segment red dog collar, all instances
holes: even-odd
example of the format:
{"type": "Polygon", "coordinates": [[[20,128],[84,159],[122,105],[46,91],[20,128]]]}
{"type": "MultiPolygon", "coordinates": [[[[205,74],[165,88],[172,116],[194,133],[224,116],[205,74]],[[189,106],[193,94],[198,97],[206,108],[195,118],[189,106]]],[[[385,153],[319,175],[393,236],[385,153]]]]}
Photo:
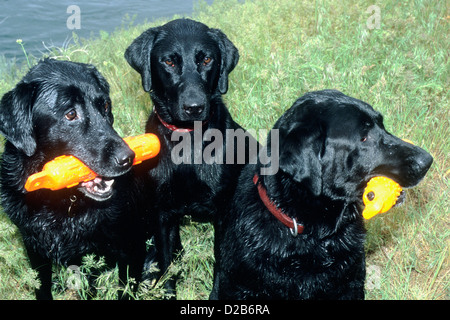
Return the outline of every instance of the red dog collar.
{"type": "MultiPolygon", "coordinates": [[[[160,122],[167,128],[172,131],[181,132],[190,132],[194,131],[194,128],[180,128],[172,124],[170,124],[164,121],[160,116],[156,110],[156,107],[154,110],[160,122]]],[[[203,126],[208,123],[209,119],[202,122],[202,126],[203,126]]]]}
{"type": "Polygon", "coordinates": [[[302,224],[298,224],[295,219],[291,218],[285,214],[282,210],[278,208],[273,201],[269,198],[267,194],[267,190],[264,188],[259,180],[259,177],[256,173],[253,178],[253,182],[257,187],[260,198],[268,210],[281,222],[290,229],[291,233],[294,237],[304,232],[304,227],[302,224]]]}
{"type": "Polygon", "coordinates": [[[154,109],[155,113],[156,114],[158,118],[161,123],[162,124],[167,128],[172,131],[183,132],[190,132],[194,130],[193,128],[179,128],[174,125],[170,124],[166,122],[161,118],[156,110],[157,109],[154,109]]]}

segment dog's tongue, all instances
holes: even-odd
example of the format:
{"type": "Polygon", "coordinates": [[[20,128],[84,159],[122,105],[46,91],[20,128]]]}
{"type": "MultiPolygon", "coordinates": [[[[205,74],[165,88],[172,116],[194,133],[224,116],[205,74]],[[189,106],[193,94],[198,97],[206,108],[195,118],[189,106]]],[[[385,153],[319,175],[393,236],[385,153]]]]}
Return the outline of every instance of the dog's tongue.
{"type": "Polygon", "coordinates": [[[114,182],[114,180],[108,180],[100,177],[96,177],[95,179],[85,182],[82,183],[83,188],[84,187],[91,192],[96,193],[102,193],[109,192],[114,182]]]}

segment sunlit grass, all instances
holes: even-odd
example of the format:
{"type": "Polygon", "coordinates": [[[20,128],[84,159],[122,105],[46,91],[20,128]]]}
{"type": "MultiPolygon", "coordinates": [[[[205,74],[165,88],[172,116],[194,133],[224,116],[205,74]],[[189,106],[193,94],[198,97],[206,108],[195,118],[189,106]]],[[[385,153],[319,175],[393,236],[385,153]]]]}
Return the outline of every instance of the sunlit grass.
{"type": "MultiPolygon", "coordinates": [[[[387,129],[402,138],[407,138],[431,153],[434,158],[434,163],[427,176],[419,186],[407,192],[408,200],[404,205],[369,221],[367,225],[367,265],[377,266],[381,272],[376,287],[367,291],[367,299],[448,299],[450,278],[449,243],[449,196],[450,142],[449,73],[448,54],[449,14],[444,1],[410,1],[406,2],[386,1],[379,5],[381,12],[380,29],[368,29],[366,23],[370,15],[366,10],[374,1],[273,1],[263,0],[247,1],[243,4],[235,0],[214,1],[212,6],[199,5],[193,17],[213,27],[222,29],[240,50],[240,62],[230,76],[229,90],[224,99],[234,118],[245,128],[269,129],[283,112],[301,95],[308,91],[333,88],[369,103],[384,115],[387,129]]],[[[134,26],[124,25],[111,34],[103,33],[98,40],[77,40],[75,46],[54,51],[51,55],[61,59],[95,64],[111,85],[111,96],[114,107],[115,127],[122,136],[142,133],[147,116],[152,107],[148,94],[143,91],[140,77],[125,61],[123,54],[128,45],[146,28],[166,22],[161,20],[152,24],[134,26]]],[[[206,299],[212,286],[213,254],[213,227],[208,224],[187,223],[182,229],[184,253],[174,264],[168,273],[179,274],[178,299],[206,299]]],[[[0,299],[25,299],[33,297],[34,275],[30,270],[18,233],[4,215],[0,215],[0,299]]],[[[26,71],[27,67],[1,64],[0,95],[10,90],[26,71]]],[[[65,277],[67,272],[63,267],[55,277],[57,297],[67,299],[73,296],[66,292],[65,277]]],[[[145,287],[136,297],[142,299],[158,299],[165,295],[160,282],[155,288],[145,287]]],[[[114,274],[108,274],[101,286],[111,282],[111,291],[99,291],[99,298],[111,298],[114,291],[114,274]]]]}

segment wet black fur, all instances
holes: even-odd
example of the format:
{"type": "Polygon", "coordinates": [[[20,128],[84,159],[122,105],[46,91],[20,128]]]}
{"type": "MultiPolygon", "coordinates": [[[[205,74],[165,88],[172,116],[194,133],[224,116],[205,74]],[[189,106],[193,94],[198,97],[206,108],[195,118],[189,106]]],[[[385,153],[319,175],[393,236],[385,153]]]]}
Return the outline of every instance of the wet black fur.
{"type": "Polygon", "coordinates": [[[0,109],[0,131],[6,138],[5,150],[2,156],[1,173],[1,200],[5,212],[20,230],[32,267],[38,271],[41,286],[36,292],[37,299],[52,299],[51,286],[52,263],[81,266],[81,259],[85,254],[92,253],[105,257],[107,262],[113,265],[118,262],[121,279],[126,281],[127,265],[130,266],[129,274],[139,280],[145,252],[145,240],[140,229],[142,224],[137,214],[136,192],[127,176],[120,176],[129,172],[134,154],[114,130],[108,83],[92,65],[46,59],[40,62],[10,91],[2,97],[0,109]],[[103,177],[115,178],[112,197],[103,201],[97,201],[88,197],[76,187],[54,191],[43,189],[31,192],[25,191],[24,184],[29,176],[41,170],[45,163],[60,155],[74,155],[103,177]],[[71,112],[76,112],[77,118],[70,120],[65,116],[71,112]],[[76,201],[71,205],[71,199],[76,201]]]}
{"type": "MultiPolygon", "coordinates": [[[[140,73],[144,90],[148,91],[154,103],[154,110],[147,121],[146,132],[154,132],[161,140],[161,151],[158,157],[144,165],[146,172],[144,193],[156,196],[155,202],[148,201],[148,214],[157,218],[154,224],[156,234],[155,241],[157,252],[156,260],[162,273],[165,271],[181,248],[179,229],[181,219],[185,214],[202,221],[213,221],[224,204],[228,202],[234,190],[238,176],[243,164],[226,164],[226,150],[236,151],[236,146],[230,148],[230,142],[225,135],[225,129],[242,129],[231,117],[221,98],[221,94],[226,94],[228,87],[228,75],[238,63],[239,54],[237,49],[222,31],[210,28],[203,24],[189,19],[178,19],[161,26],[149,29],[135,39],[126,51],[125,56],[129,64],[140,73]],[[211,141],[201,140],[200,145],[194,145],[194,135],[202,134],[209,129],[218,129],[223,135],[223,164],[207,164],[201,159],[201,164],[194,164],[194,152],[202,152],[211,141]],[[185,133],[191,140],[192,152],[188,157],[191,163],[175,165],[171,158],[172,149],[182,140],[171,141],[173,132],[164,126],[158,118],[156,111],[166,123],[182,128],[194,128],[194,121],[203,122],[202,130],[185,133]]],[[[174,293],[175,281],[167,281],[167,288],[174,293]]]]}
{"type": "MultiPolygon", "coordinates": [[[[216,253],[217,267],[215,280],[211,298],[216,299],[363,299],[365,274],[364,237],[364,224],[361,212],[363,188],[371,177],[382,175],[395,180],[404,187],[412,187],[422,179],[432,163],[432,158],[427,152],[392,135],[384,129],[382,116],[368,104],[333,90],[327,90],[305,94],[278,120],[273,129],[279,129],[279,171],[273,175],[260,176],[261,181],[269,196],[287,215],[304,225],[304,232],[296,237],[292,236],[290,230],[272,215],[263,204],[252,180],[255,173],[259,173],[261,165],[248,165],[242,172],[233,200],[219,232],[221,240],[216,253]]],[[[268,150],[275,150],[268,139],[268,150]]]]}

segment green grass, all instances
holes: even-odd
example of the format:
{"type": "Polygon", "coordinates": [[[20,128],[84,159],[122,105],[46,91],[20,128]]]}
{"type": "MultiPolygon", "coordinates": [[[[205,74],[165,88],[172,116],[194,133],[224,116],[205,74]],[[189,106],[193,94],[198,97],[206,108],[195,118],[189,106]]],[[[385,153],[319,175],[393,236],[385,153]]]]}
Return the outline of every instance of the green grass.
{"type": "MultiPolygon", "coordinates": [[[[385,125],[392,133],[411,140],[431,153],[435,161],[427,176],[419,186],[407,192],[408,201],[402,206],[367,222],[367,265],[376,267],[381,273],[374,279],[376,287],[366,290],[368,299],[450,299],[449,189],[450,185],[450,129],[448,41],[450,14],[445,1],[385,1],[379,5],[381,12],[381,29],[368,30],[366,22],[370,15],[366,10],[374,1],[298,1],[284,0],[276,1],[258,0],[239,3],[235,0],[220,0],[209,6],[199,4],[193,18],[224,31],[240,50],[240,61],[230,77],[229,92],[223,97],[235,119],[246,128],[269,129],[283,112],[301,95],[308,91],[331,88],[368,102],[385,116],[385,125]]],[[[79,40],[75,46],[53,52],[51,57],[95,64],[110,83],[117,130],[122,136],[142,133],[147,115],[152,107],[149,97],[142,89],[139,75],[126,64],[123,53],[132,40],[149,27],[166,22],[162,21],[138,26],[123,25],[111,34],[102,32],[99,40],[79,40]]],[[[184,251],[168,272],[179,275],[178,299],[206,299],[211,288],[214,258],[212,248],[213,230],[211,225],[193,223],[188,221],[182,228],[184,251]]],[[[0,213],[0,299],[32,299],[36,279],[29,267],[17,229],[0,213]]],[[[0,95],[10,90],[28,68],[0,62],[0,95]]],[[[60,299],[69,299],[86,293],[76,294],[66,289],[68,270],[56,267],[55,296],[60,299]]],[[[102,274],[98,280],[100,298],[112,298],[116,289],[115,272],[102,274]]],[[[146,285],[136,298],[158,299],[165,295],[159,282],[155,289],[146,285]]],[[[82,268],[92,267],[92,261],[82,268]]]]}

